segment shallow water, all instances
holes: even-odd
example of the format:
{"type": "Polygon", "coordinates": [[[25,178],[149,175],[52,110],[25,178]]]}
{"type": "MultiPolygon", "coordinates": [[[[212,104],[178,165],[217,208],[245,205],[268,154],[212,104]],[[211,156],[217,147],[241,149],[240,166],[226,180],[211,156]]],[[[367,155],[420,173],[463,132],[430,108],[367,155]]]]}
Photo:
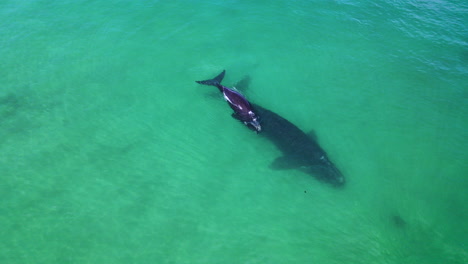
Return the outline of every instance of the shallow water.
{"type": "Polygon", "coordinates": [[[467,263],[467,174],[468,82],[467,5],[462,1],[380,1],[369,3],[354,1],[249,1],[108,1],[104,4],[87,1],[3,1],[0,5],[0,135],[0,198],[0,263],[467,263]],[[321,144],[345,175],[347,183],[344,189],[335,189],[299,171],[273,171],[268,165],[281,154],[273,145],[230,118],[230,109],[212,87],[198,85],[193,81],[214,77],[223,69],[228,70],[223,84],[231,86],[248,74],[253,79],[245,94],[249,99],[285,117],[306,132],[314,130],[321,144]]]}

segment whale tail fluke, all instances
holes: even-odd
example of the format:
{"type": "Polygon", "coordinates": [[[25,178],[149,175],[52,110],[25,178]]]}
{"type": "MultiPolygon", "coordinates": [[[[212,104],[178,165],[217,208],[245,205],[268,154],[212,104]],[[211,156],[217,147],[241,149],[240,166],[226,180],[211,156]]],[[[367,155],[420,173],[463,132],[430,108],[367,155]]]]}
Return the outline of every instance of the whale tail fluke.
{"type": "Polygon", "coordinates": [[[214,78],[209,80],[197,81],[196,82],[200,84],[209,85],[219,87],[217,88],[222,92],[221,84],[220,84],[223,79],[225,75],[225,71],[224,69],[221,73],[214,78]]]}

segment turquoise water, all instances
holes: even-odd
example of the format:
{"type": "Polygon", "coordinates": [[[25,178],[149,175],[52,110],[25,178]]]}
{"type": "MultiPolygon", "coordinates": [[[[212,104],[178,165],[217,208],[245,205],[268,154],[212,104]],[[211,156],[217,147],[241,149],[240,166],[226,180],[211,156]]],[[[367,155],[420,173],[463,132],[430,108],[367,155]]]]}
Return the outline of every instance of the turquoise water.
{"type": "Polygon", "coordinates": [[[467,5],[465,1],[274,1],[23,1],[0,2],[0,199],[0,263],[395,263],[467,263],[468,217],[468,137],[468,70],[467,5]],[[226,68],[225,85],[231,86],[248,74],[253,79],[246,95],[249,99],[282,115],[305,131],[315,130],[321,144],[348,180],[344,189],[335,189],[299,171],[273,171],[268,165],[281,154],[271,143],[248,130],[229,116],[231,111],[213,87],[198,85],[193,81],[212,77],[226,68]]]}

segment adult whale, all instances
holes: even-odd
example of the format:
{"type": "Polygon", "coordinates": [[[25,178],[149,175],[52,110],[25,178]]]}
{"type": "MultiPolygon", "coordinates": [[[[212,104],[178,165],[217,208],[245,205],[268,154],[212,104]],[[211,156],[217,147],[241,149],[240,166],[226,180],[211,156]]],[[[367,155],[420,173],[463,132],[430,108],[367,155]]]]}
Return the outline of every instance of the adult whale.
{"type": "Polygon", "coordinates": [[[243,123],[252,130],[253,130],[257,133],[261,131],[261,126],[259,121],[259,117],[250,103],[242,94],[234,89],[229,88],[220,84],[223,79],[225,74],[225,69],[219,75],[212,79],[208,80],[200,81],[195,81],[200,84],[209,85],[217,87],[222,94],[223,94],[224,98],[228,103],[231,108],[234,112],[231,116],[243,123]]]}
{"type": "Polygon", "coordinates": [[[278,149],[282,152],[282,156],[273,161],[270,168],[277,169],[298,169],[312,175],[318,179],[331,184],[337,187],[344,185],[345,179],[340,171],[328,157],[327,153],[323,149],[318,143],[315,134],[309,135],[305,133],[295,125],[286,119],[275,113],[257,104],[252,104],[262,118],[262,131],[261,136],[266,138],[275,144],[278,149]]]}
{"type": "MultiPolygon", "coordinates": [[[[299,128],[291,122],[278,114],[259,105],[252,103],[253,107],[261,118],[262,132],[260,136],[265,138],[275,144],[282,153],[284,155],[274,160],[270,167],[273,169],[297,169],[313,176],[320,180],[331,184],[337,187],[345,185],[345,178],[341,172],[329,158],[327,154],[319,144],[315,133],[306,134],[299,128]]],[[[235,85],[238,89],[244,92],[248,90],[250,84],[251,78],[247,76],[240,81],[235,85]]]]}

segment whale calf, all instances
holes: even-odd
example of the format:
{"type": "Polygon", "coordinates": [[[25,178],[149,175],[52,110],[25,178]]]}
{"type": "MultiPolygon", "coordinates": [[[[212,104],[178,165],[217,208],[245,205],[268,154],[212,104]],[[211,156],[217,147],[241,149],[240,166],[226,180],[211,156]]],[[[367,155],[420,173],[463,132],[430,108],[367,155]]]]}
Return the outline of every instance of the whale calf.
{"type": "Polygon", "coordinates": [[[249,101],[239,92],[234,89],[221,85],[221,81],[223,80],[225,73],[224,69],[219,75],[212,79],[208,80],[200,81],[195,81],[200,84],[209,85],[217,87],[233,111],[232,117],[240,121],[250,129],[257,133],[263,129],[260,124],[259,117],[249,101]]]}

